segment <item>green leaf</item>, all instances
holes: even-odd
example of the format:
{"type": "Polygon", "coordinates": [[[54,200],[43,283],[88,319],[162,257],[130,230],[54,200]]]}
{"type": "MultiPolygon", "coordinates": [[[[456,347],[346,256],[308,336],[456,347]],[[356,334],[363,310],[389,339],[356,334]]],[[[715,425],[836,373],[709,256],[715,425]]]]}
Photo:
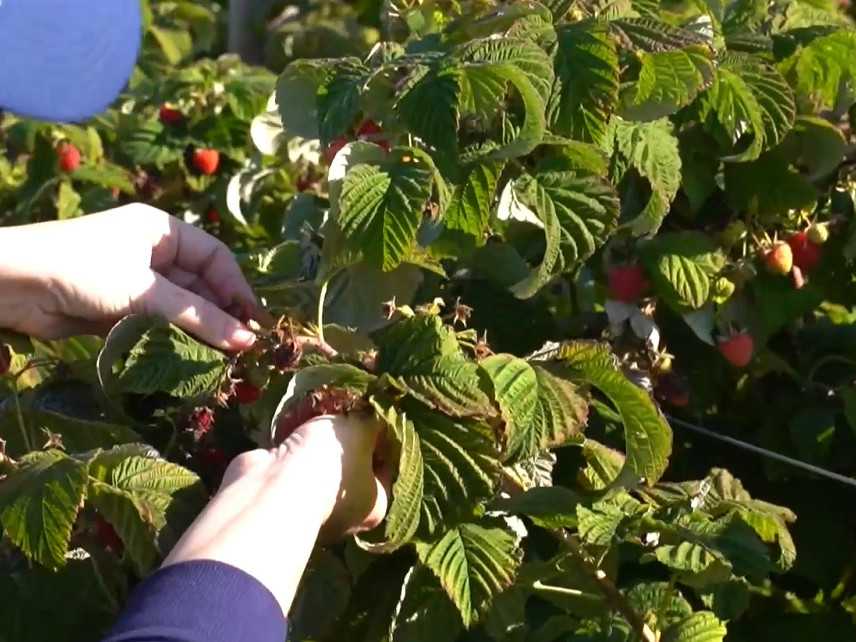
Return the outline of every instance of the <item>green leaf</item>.
{"type": "Polygon", "coordinates": [[[612,402],[622,419],[625,431],[626,459],[619,480],[629,474],[642,479],[649,485],[656,483],[665,471],[672,448],[672,431],[664,417],[647,392],[634,384],[618,370],[614,357],[608,347],[591,342],[571,342],[562,345],[555,356],[565,362],[581,380],[595,386],[612,402]]]}
{"type": "Polygon", "coordinates": [[[338,214],[338,223],[345,236],[345,248],[361,252],[370,265],[389,271],[397,267],[413,249],[425,207],[431,195],[434,171],[421,156],[412,154],[407,148],[398,148],[391,153],[387,161],[376,164],[361,164],[351,167],[344,180],[338,214]]]}
{"type": "Polygon", "coordinates": [[[618,477],[625,463],[625,455],[591,439],[586,439],[583,445],[583,456],[588,465],[581,471],[581,483],[591,490],[604,490],[618,477]]]}
{"type": "Polygon", "coordinates": [[[637,81],[622,92],[622,117],[631,120],[651,121],[673,114],[693,101],[700,92],[708,87],[713,81],[715,73],[710,51],[707,47],[694,46],[684,49],[654,53],[640,53],[641,68],[637,81]]]}
{"type": "Polygon", "coordinates": [[[413,423],[420,440],[420,446],[425,467],[423,503],[419,531],[421,539],[436,535],[440,528],[471,519],[477,505],[494,496],[500,473],[499,453],[493,429],[485,423],[471,419],[448,417],[412,400],[406,399],[400,406],[413,423]]]}
{"type": "Polygon", "coordinates": [[[544,368],[507,354],[498,354],[482,360],[479,365],[492,382],[495,396],[505,422],[505,462],[512,463],[535,456],[542,450],[572,443],[580,443],[582,439],[582,430],[587,420],[587,402],[572,383],[553,374],[544,368]]]}
{"type": "Polygon", "coordinates": [[[568,160],[545,166],[543,170],[533,175],[525,174],[514,183],[514,192],[520,202],[527,206],[543,224],[546,241],[544,256],[538,268],[533,270],[527,278],[515,284],[511,289],[519,298],[530,298],[555,275],[574,271],[606,241],[615,229],[618,216],[619,201],[613,187],[602,178],[568,169],[568,160]]]}
{"type": "Polygon", "coordinates": [[[441,153],[450,157],[457,153],[461,72],[455,68],[432,68],[425,71],[419,80],[411,85],[396,102],[395,108],[408,130],[441,153]]]}
{"type": "Polygon", "coordinates": [[[611,114],[618,107],[619,71],[618,56],[615,43],[605,22],[588,20],[561,27],[558,31],[558,48],[555,60],[555,82],[548,108],[550,129],[556,133],[580,140],[599,144],[603,142],[611,114]]]}
{"type": "Polygon", "coordinates": [[[165,555],[204,506],[206,494],[198,475],[176,464],[160,459],[155,451],[144,446],[127,445],[99,453],[92,461],[90,469],[91,482],[89,487],[93,503],[113,526],[128,548],[133,560],[141,570],[149,568],[153,561],[155,552],[165,555]]]}
{"type": "Polygon", "coordinates": [[[651,196],[641,209],[634,206],[628,210],[628,204],[633,202],[629,199],[623,199],[622,219],[633,234],[639,236],[651,235],[658,230],[668,212],[681,184],[681,162],[677,138],[673,135],[673,125],[666,119],[645,123],[633,123],[616,118],[611,123],[606,148],[613,157],[612,181],[617,184],[624,179],[628,169],[632,168],[650,184],[651,196]]]}
{"type": "Polygon", "coordinates": [[[438,316],[419,315],[409,319],[403,319],[375,334],[375,341],[379,348],[378,363],[380,370],[396,376],[401,383],[405,384],[411,394],[425,404],[452,416],[489,416],[495,413],[486,394],[481,388],[477,365],[463,355],[453,330],[445,325],[438,316]]]}
{"type": "Polygon", "coordinates": [[[83,213],[80,206],[82,199],[79,193],[75,191],[71,183],[67,181],[62,181],[59,184],[56,200],[57,214],[57,219],[62,220],[76,217],[83,213]]]}
{"type": "MultiPolygon", "coordinates": [[[[326,144],[338,137],[346,135],[354,126],[361,109],[361,95],[367,79],[368,69],[357,59],[346,58],[335,60],[335,73],[327,84],[320,86],[318,94],[319,131],[322,144],[326,144]]],[[[294,108],[286,104],[285,108],[294,108]]]]}
{"type": "Polygon", "coordinates": [[[849,29],[841,29],[814,39],[780,63],[779,68],[800,97],[810,101],[815,112],[835,107],[840,95],[840,89],[843,83],[852,83],[856,75],[856,31],[849,29]]]}
{"type": "MultiPolygon", "coordinates": [[[[553,79],[553,70],[550,58],[540,46],[530,40],[515,38],[490,38],[471,42],[455,52],[457,57],[469,64],[463,67],[469,81],[473,83],[472,71],[485,68],[491,68],[499,72],[499,76],[506,76],[506,82],[511,79],[506,72],[508,65],[522,72],[541,98],[541,103],[545,103],[550,95],[553,79]]],[[[508,7],[502,11],[508,12],[508,7]]]]}
{"type": "Polygon", "coordinates": [[[661,629],[685,618],[693,613],[692,607],[689,603],[677,589],[667,582],[643,582],[632,587],[627,593],[628,603],[640,613],[651,612],[655,613],[657,617],[657,623],[661,629]]]}
{"type": "Polygon", "coordinates": [[[728,204],[736,211],[745,211],[752,215],[759,216],[766,222],[777,224],[785,218],[790,210],[797,210],[813,206],[817,201],[818,193],[815,187],[791,167],[794,158],[782,145],[764,154],[756,160],[742,163],[726,163],[724,169],[725,194],[728,204]]]}
{"type": "Polygon", "coordinates": [[[449,243],[458,236],[466,236],[472,245],[478,247],[484,244],[500,175],[504,164],[497,162],[475,163],[467,168],[461,181],[455,188],[451,199],[443,216],[444,231],[437,243],[441,245],[449,243]]]}
{"type": "Polygon", "coordinates": [[[499,520],[484,520],[478,523],[465,523],[449,530],[438,540],[432,543],[418,543],[416,548],[420,561],[437,576],[446,592],[460,612],[465,627],[469,628],[478,622],[483,611],[488,608],[496,595],[512,584],[522,557],[517,537],[499,520]]]}
{"type": "Polygon", "coordinates": [[[457,609],[429,569],[420,564],[416,564],[408,571],[403,584],[400,599],[390,626],[390,642],[440,642],[444,640],[452,641],[459,637],[462,627],[461,618],[457,609]]]}
{"type": "Polygon", "coordinates": [[[164,56],[170,65],[176,65],[191,54],[193,50],[193,41],[190,33],[184,29],[163,27],[156,25],[150,25],[148,31],[157,43],[164,56]]]}
{"type": "Polygon", "coordinates": [[[657,547],[654,554],[657,560],[669,568],[679,571],[695,574],[706,574],[709,582],[724,581],[730,577],[731,572],[730,566],[718,555],[700,543],[692,541],[684,541],[677,544],[670,544],[657,547]]]}
{"type": "Polygon", "coordinates": [[[536,525],[549,529],[577,527],[577,507],[581,500],[580,496],[571,490],[560,486],[549,486],[532,488],[521,494],[510,497],[497,499],[490,506],[491,511],[499,511],[509,514],[528,516],[536,525]]]}
{"type": "Polygon", "coordinates": [[[199,342],[177,327],[162,321],[156,321],[153,326],[145,332],[131,349],[118,378],[118,384],[124,392],[147,395],[162,392],[181,398],[196,397],[213,392],[225,375],[227,362],[223,354],[199,342]]]}
{"type": "MultiPolygon", "coordinates": [[[[139,434],[127,425],[113,423],[98,419],[94,420],[77,418],[63,413],[31,406],[21,408],[31,443],[41,445],[47,441],[47,432],[61,436],[63,445],[67,452],[83,452],[103,447],[108,448],[118,444],[130,443],[141,440],[139,434]]],[[[12,447],[6,452],[19,452],[18,448],[24,446],[18,442],[16,433],[10,433],[9,440],[12,447]]],[[[3,421],[18,423],[16,413],[2,413],[3,421]]]]}
{"type": "Polygon", "coordinates": [[[711,45],[709,41],[703,34],[694,31],[674,26],[653,18],[642,17],[640,18],[621,18],[608,23],[612,31],[620,38],[623,47],[650,52],[659,52],[685,48],[691,46],[711,45]]]}
{"type": "Polygon", "coordinates": [[[718,68],[716,80],[709,90],[702,95],[699,105],[699,116],[709,130],[721,139],[731,151],[724,159],[732,161],[750,161],[756,159],[766,150],[773,148],[781,142],[793,125],[796,111],[793,94],[785,80],[776,69],[754,58],[734,55],[730,57],[718,68]]]}
{"type": "Polygon", "coordinates": [[[705,611],[700,611],[691,615],[669,627],[664,633],[662,642],[723,642],[727,633],[726,626],[716,618],[715,614],[705,611]]]}
{"type": "Polygon", "coordinates": [[[289,65],[280,76],[277,83],[276,96],[282,122],[287,134],[307,139],[320,139],[318,94],[321,86],[329,82],[336,61],[326,60],[298,60],[289,65]]]}
{"type": "Polygon", "coordinates": [[[6,536],[32,560],[51,569],[57,569],[65,564],[65,557],[77,513],[85,498],[88,469],[88,462],[68,456],[60,450],[29,453],[20,460],[19,467],[0,484],[0,519],[6,536]]]}
{"type": "Polygon", "coordinates": [[[110,163],[103,163],[97,166],[89,165],[84,165],[74,172],[71,176],[73,180],[90,183],[109,189],[114,188],[118,189],[127,194],[135,194],[135,187],[128,172],[123,167],[110,163]]]}
{"type": "Polygon", "coordinates": [[[680,312],[699,309],[707,303],[711,295],[712,279],[725,265],[725,258],[714,243],[702,232],[675,232],[662,234],[643,248],[642,258],[657,293],[672,307],[680,312]]]}
{"type": "Polygon", "coordinates": [[[581,541],[588,545],[606,548],[612,545],[616,537],[616,532],[626,516],[618,506],[607,503],[600,503],[590,509],[583,505],[578,505],[576,509],[578,521],[578,533],[581,541]]]}
{"type": "Polygon", "coordinates": [[[392,489],[392,502],[384,522],[383,542],[368,541],[358,538],[357,543],[366,550],[377,553],[386,553],[394,551],[410,541],[418,529],[423,498],[424,480],[424,468],[420,442],[413,425],[407,418],[405,413],[400,414],[392,407],[385,407],[374,401],[375,414],[391,429],[400,450],[397,477],[392,489]]]}
{"type": "Polygon", "coordinates": [[[518,68],[510,64],[497,65],[471,65],[465,68],[466,75],[471,87],[477,82],[497,83],[500,79],[508,82],[515,88],[523,106],[523,121],[512,137],[497,148],[493,149],[483,156],[485,160],[504,160],[525,156],[533,151],[543,140],[546,130],[545,106],[544,99],[538,92],[530,77],[518,68]]]}

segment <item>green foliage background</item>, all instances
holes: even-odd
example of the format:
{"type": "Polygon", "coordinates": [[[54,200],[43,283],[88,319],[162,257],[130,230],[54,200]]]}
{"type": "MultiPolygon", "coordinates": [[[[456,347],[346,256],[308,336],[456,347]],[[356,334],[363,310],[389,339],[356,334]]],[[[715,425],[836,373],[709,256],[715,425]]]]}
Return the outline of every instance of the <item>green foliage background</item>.
{"type": "Polygon", "coordinates": [[[69,218],[135,201],[146,201],[215,233],[234,249],[260,297],[307,346],[323,338],[327,350],[306,350],[296,372],[279,373],[260,354],[228,359],[157,319],[125,318],[109,336],[52,342],[3,335],[13,360],[0,403],[0,641],[98,639],[138,580],[151,572],[217,484],[226,459],[270,440],[269,426],[303,413],[319,390],[345,393],[357,412],[375,413],[401,449],[391,514],[377,531],[316,552],[294,607],[291,639],[369,642],[670,640],[853,640],[856,632],[853,489],[670,427],[671,415],[856,478],[856,288],[852,117],[856,111],[856,37],[849,7],[825,0],[460,2],[439,0],[265,2],[246,27],[258,34],[257,67],[226,54],[226,3],[145,1],[146,46],[128,90],[109,112],[81,125],[56,125],[1,116],[0,217],[4,225],[69,218]],[[819,224],[831,231],[818,264],[800,283],[764,271],[758,245],[819,224]],[[630,262],[643,267],[651,286],[640,305],[614,301],[609,286],[609,267],[630,262]],[[727,364],[715,344],[735,328],[752,334],[756,355],[746,370],[727,364]],[[252,405],[214,404],[233,378],[252,378],[266,393],[252,405]],[[222,164],[214,176],[199,176],[185,160],[194,147],[218,148],[222,164]],[[66,139],[82,150],[83,165],[71,174],[59,171],[54,147],[66,139]],[[201,406],[216,408],[216,428],[200,440],[189,417],[201,406]],[[183,113],[177,124],[158,118],[164,103],[183,113]],[[104,540],[106,523],[122,544],[104,540]]]}

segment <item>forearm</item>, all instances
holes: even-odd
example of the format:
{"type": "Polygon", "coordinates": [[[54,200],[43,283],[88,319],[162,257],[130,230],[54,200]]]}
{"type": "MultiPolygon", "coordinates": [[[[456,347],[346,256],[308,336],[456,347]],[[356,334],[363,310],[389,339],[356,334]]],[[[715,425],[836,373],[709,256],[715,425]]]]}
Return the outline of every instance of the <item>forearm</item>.
{"type": "Polygon", "coordinates": [[[288,613],[305,567],[313,550],[321,525],[329,518],[342,479],[334,464],[341,455],[341,449],[331,430],[308,431],[276,450],[247,453],[231,465],[221,489],[167,557],[164,566],[195,560],[216,560],[240,569],[255,578],[271,591],[284,613],[288,613]]]}

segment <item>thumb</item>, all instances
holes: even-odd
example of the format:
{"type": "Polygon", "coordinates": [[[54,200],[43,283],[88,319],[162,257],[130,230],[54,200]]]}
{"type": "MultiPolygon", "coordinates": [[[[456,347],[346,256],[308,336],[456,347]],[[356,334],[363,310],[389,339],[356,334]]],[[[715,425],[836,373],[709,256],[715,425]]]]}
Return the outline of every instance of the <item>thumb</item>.
{"type": "Polygon", "coordinates": [[[249,348],[255,341],[256,336],[239,321],[206,299],[176,285],[160,274],[154,272],[154,281],[150,288],[143,294],[137,305],[143,313],[161,316],[205,342],[217,348],[228,351],[237,351],[249,348]]]}

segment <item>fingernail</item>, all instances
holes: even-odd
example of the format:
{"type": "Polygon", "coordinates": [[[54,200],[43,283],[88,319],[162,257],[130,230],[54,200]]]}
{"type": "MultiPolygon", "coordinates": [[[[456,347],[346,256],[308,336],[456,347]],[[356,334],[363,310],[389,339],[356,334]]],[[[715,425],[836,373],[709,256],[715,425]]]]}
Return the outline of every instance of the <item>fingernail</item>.
{"type": "Polygon", "coordinates": [[[242,328],[235,330],[232,336],[232,341],[233,343],[242,345],[248,348],[254,344],[257,338],[255,334],[249,330],[242,328]]]}

